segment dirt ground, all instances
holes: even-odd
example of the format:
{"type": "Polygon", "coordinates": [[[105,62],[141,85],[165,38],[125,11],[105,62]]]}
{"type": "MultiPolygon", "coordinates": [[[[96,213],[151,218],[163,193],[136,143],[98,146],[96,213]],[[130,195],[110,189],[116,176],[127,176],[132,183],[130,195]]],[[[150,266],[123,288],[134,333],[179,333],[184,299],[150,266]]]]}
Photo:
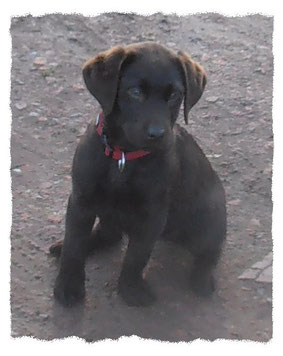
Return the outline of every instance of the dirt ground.
{"type": "MultiPolygon", "coordinates": [[[[108,13],[93,18],[74,15],[50,15],[37,18],[31,16],[14,18],[11,23],[12,47],[11,97],[12,119],[11,151],[12,159],[13,222],[11,236],[11,294],[12,336],[31,336],[47,340],[74,335],[92,341],[129,335],[137,335],[144,338],[173,341],[189,341],[198,338],[213,340],[220,338],[229,339],[267,341],[272,337],[272,295],[271,284],[237,278],[247,269],[272,251],[271,220],[272,209],[271,186],[273,144],[272,121],[272,88],[273,68],[272,45],[273,18],[259,15],[231,18],[216,14],[203,14],[180,17],[172,15],[155,14],[147,17],[131,14],[108,13]],[[84,87],[80,67],[88,58],[116,44],[125,44],[152,39],[171,48],[185,50],[207,70],[208,85],[202,98],[191,112],[187,129],[193,134],[219,174],[226,188],[228,216],[228,235],[221,262],[217,268],[218,288],[211,299],[198,299],[189,291],[187,273],[191,260],[187,253],[163,242],[157,244],[146,272],[146,277],[155,290],[158,300],[151,308],[127,307],[115,292],[125,246],[95,255],[87,261],[87,296],[84,304],[73,308],[63,308],[54,301],[52,291],[59,263],[47,253],[49,246],[64,236],[64,217],[70,186],[70,168],[76,145],[86,126],[99,113],[99,106],[84,87]]],[[[178,121],[183,122],[181,113],[178,121]]]]}

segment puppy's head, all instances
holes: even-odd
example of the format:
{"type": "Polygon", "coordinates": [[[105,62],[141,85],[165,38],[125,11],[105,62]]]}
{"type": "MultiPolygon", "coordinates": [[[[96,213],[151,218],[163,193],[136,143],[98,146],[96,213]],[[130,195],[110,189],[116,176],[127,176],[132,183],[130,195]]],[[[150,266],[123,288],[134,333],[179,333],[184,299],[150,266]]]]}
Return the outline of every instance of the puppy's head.
{"type": "Polygon", "coordinates": [[[206,75],[202,67],[191,59],[189,55],[181,51],[176,53],[158,44],[151,42],[147,42],[123,47],[118,46],[108,51],[101,53],[87,61],[83,68],[83,75],[87,88],[100,104],[106,117],[112,118],[122,130],[123,135],[132,146],[138,148],[146,148],[158,145],[169,145],[172,140],[172,129],[178,115],[182,100],[184,100],[184,116],[186,124],[189,110],[194,106],[201,96],[206,83],[206,75]]]}

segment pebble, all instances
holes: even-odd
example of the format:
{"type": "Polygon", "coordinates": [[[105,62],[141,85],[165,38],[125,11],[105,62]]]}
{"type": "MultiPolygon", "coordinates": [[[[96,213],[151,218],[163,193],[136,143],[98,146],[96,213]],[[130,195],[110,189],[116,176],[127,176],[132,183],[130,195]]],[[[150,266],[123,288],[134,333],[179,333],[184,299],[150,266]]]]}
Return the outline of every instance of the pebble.
{"type": "Polygon", "coordinates": [[[250,225],[258,227],[260,227],[261,223],[260,225],[260,220],[255,218],[252,218],[250,221],[250,225]]]}
{"type": "Polygon", "coordinates": [[[37,117],[40,115],[36,112],[30,112],[29,115],[31,117],[37,117]]]}
{"type": "Polygon", "coordinates": [[[48,119],[46,117],[42,117],[42,116],[38,118],[37,121],[40,122],[46,122],[48,119]]]}
{"type": "Polygon", "coordinates": [[[19,102],[15,104],[15,106],[18,110],[22,110],[26,108],[27,106],[28,105],[24,102],[19,102]]]}
{"type": "Polygon", "coordinates": [[[245,280],[248,279],[254,279],[258,276],[259,272],[258,270],[252,269],[248,269],[244,271],[238,278],[239,279],[245,280]]]}
{"type": "Polygon", "coordinates": [[[253,265],[252,266],[251,268],[259,269],[263,269],[271,265],[272,263],[272,252],[270,253],[269,254],[265,256],[263,260],[258,262],[253,265]]]}
{"type": "Polygon", "coordinates": [[[211,97],[207,97],[206,100],[207,101],[211,103],[213,103],[217,101],[218,101],[219,97],[215,96],[209,96],[211,97]]]}
{"type": "Polygon", "coordinates": [[[34,58],[37,56],[37,52],[36,51],[32,51],[31,53],[30,51],[30,56],[34,58]]]}
{"type": "Polygon", "coordinates": [[[256,280],[258,282],[267,283],[271,283],[272,281],[272,266],[267,267],[261,274],[260,274],[256,280]]]}
{"type": "Polygon", "coordinates": [[[234,199],[236,200],[232,200],[228,202],[228,205],[236,206],[240,205],[241,201],[240,199],[234,199]]]}
{"type": "Polygon", "coordinates": [[[48,84],[51,84],[57,82],[57,79],[54,77],[50,76],[46,76],[45,79],[48,84]]]}
{"type": "Polygon", "coordinates": [[[223,155],[221,154],[213,154],[209,155],[205,155],[209,158],[219,158],[223,155]]]}
{"type": "Polygon", "coordinates": [[[16,83],[20,85],[24,85],[25,83],[22,81],[18,79],[14,81],[16,82],[16,83]]]}
{"type": "Polygon", "coordinates": [[[40,317],[45,321],[49,319],[49,315],[47,314],[41,314],[40,317]]]}
{"type": "Polygon", "coordinates": [[[23,174],[22,173],[22,170],[19,168],[14,168],[13,171],[14,172],[18,174],[19,175],[23,174]]]}
{"type": "Polygon", "coordinates": [[[53,62],[49,63],[49,66],[55,68],[56,66],[57,68],[59,64],[56,62],[53,62]]]}
{"type": "Polygon", "coordinates": [[[46,65],[47,61],[46,58],[42,57],[36,57],[33,62],[34,64],[38,66],[42,66],[46,65]]]}
{"type": "Polygon", "coordinates": [[[48,182],[45,182],[41,184],[40,187],[42,189],[50,189],[52,187],[52,183],[48,182]]]}
{"type": "Polygon", "coordinates": [[[80,112],[72,114],[71,113],[70,118],[77,118],[82,116],[82,113],[78,113],[80,112]]]}
{"type": "Polygon", "coordinates": [[[238,279],[242,279],[244,280],[248,279],[252,279],[256,281],[257,282],[268,283],[272,283],[272,259],[273,255],[271,251],[270,253],[265,256],[262,260],[254,264],[249,268],[244,271],[238,278],[238,279]]]}
{"type": "Polygon", "coordinates": [[[48,221],[55,224],[58,224],[62,222],[62,217],[60,217],[53,215],[49,215],[48,217],[48,221]]]}
{"type": "Polygon", "coordinates": [[[78,92],[84,90],[85,88],[82,84],[78,83],[77,84],[73,84],[72,87],[72,89],[76,92],[78,92]]]}

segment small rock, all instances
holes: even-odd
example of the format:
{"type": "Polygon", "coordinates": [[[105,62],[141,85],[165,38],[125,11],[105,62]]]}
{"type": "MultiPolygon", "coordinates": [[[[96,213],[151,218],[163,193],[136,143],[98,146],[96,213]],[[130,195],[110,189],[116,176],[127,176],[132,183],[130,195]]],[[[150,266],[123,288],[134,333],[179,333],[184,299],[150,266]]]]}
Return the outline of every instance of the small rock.
{"type": "Polygon", "coordinates": [[[258,276],[260,272],[259,270],[252,269],[248,269],[246,270],[237,278],[243,280],[250,279],[254,279],[258,276]]]}
{"type": "Polygon", "coordinates": [[[241,201],[240,199],[234,199],[236,200],[232,200],[228,202],[228,205],[236,206],[240,205],[241,201]]]}
{"type": "Polygon", "coordinates": [[[48,119],[46,117],[42,117],[42,116],[38,118],[37,121],[40,122],[46,122],[48,119]]]}
{"type": "Polygon", "coordinates": [[[264,147],[267,149],[271,148],[272,150],[273,146],[273,142],[271,141],[267,141],[269,142],[265,143],[264,147]]]}
{"type": "Polygon", "coordinates": [[[256,73],[266,74],[266,71],[261,67],[259,68],[257,68],[253,71],[256,73]]]}
{"type": "Polygon", "coordinates": [[[236,331],[231,331],[231,335],[237,337],[239,337],[239,333],[236,331]]]}
{"type": "Polygon", "coordinates": [[[263,172],[265,174],[271,175],[272,173],[272,167],[270,166],[271,167],[266,167],[263,172]]]}
{"type": "Polygon", "coordinates": [[[52,62],[48,64],[50,65],[49,66],[54,68],[58,67],[59,64],[56,62],[52,62]]]}
{"type": "Polygon", "coordinates": [[[26,221],[27,220],[31,217],[31,215],[27,213],[23,213],[21,216],[22,219],[26,221]]]}
{"type": "Polygon", "coordinates": [[[49,76],[45,76],[45,79],[48,84],[51,84],[57,82],[57,79],[54,77],[49,76]]]}
{"type": "Polygon", "coordinates": [[[82,127],[79,131],[79,133],[75,136],[77,137],[81,137],[85,134],[86,130],[86,127],[82,127]]]}
{"type": "Polygon", "coordinates": [[[209,158],[219,158],[223,155],[221,154],[213,154],[209,155],[205,155],[209,158]]]}
{"type": "Polygon", "coordinates": [[[42,189],[50,189],[52,187],[52,183],[48,182],[45,182],[41,184],[40,187],[42,189]]]}
{"type": "Polygon", "coordinates": [[[37,140],[41,138],[41,136],[39,135],[32,135],[33,138],[37,140]]]}
{"type": "Polygon", "coordinates": [[[260,274],[256,280],[257,282],[268,283],[272,283],[272,266],[267,267],[261,274],[260,274]]]}
{"type": "Polygon", "coordinates": [[[58,224],[62,222],[62,218],[54,215],[49,215],[48,217],[48,221],[52,223],[58,224]]]}
{"type": "Polygon", "coordinates": [[[19,175],[22,175],[22,170],[19,168],[14,168],[13,171],[14,172],[19,175]]]}
{"type": "Polygon", "coordinates": [[[80,112],[72,114],[71,113],[70,118],[78,118],[82,116],[82,113],[78,113],[80,112]]]}
{"type": "Polygon", "coordinates": [[[16,83],[20,85],[24,85],[25,83],[22,81],[18,79],[16,79],[15,82],[16,83]]]}
{"type": "Polygon", "coordinates": [[[35,65],[41,67],[39,66],[43,66],[46,65],[47,61],[46,58],[42,57],[36,57],[33,62],[35,65]]]}
{"type": "Polygon", "coordinates": [[[32,51],[31,53],[30,51],[30,56],[34,58],[37,56],[37,52],[36,51],[32,51]]]}
{"type": "Polygon", "coordinates": [[[206,100],[207,101],[211,103],[213,103],[217,101],[218,101],[219,97],[213,96],[209,97],[207,97],[206,100]]]}
{"type": "Polygon", "coordinates": [[[47,321],[49,319],[49,315],[47,314],[41,314],[39,315],[40,317],[43,321],[47,321]]]}
{"type": "Polygon", "coordinates": [[[267,255],[266,255],[264,259],[263,260],[258,262],[251,266],[253,267],[250,268],[257,269],[263,269],[271,265],[272,263],[272,253],[267,255]]]}
{"type": "Polygon", "coordinates": [[[64,88],[65,87],[61,86],[56,90],[53,92],[55,93],[53,94],[58,95],[62,92],[63,92],[64,88]]]}
{"type": "Polygon", "coordinates": [[[250,221],[250,225],[258,227],[260,227],[261,223],[260,225],[260,220],[255,218],[252,218],[250,221]]]}
{"type": "Polygon", "coordinates": [[[31,117],[37,117],[40,115],[36,112],[30,112],[29,115],[31,117]]]}
{"type": "Polygon", "coordinates": [[[15,104],[15,105],[18,110],[22,110],[26,108],[27,106],[28,105],[24,102],[19,102],[15,104]]]}
{"type": "Polygon", "coordinates": [[[78,92],[84,90],[85,88],[82,84],[78,83],[77,84],[73,84],[72,87],[75,92],[78,92]]]}

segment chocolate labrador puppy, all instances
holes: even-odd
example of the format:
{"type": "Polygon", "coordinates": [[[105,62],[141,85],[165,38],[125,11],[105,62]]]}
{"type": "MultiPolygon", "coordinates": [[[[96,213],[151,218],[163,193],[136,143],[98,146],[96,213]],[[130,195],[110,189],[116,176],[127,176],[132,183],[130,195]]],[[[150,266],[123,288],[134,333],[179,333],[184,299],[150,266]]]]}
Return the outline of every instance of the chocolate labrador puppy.
{"type": "Polygon", "coordinates": [[[91,251],[115,244],[121,240],[123,234],[127,236],[129,241],[118,284],[118,291],[128,305],[149,305],[154,299],[154,295],[141,274],[149,259],[156,240],[161,237],[181,243],[190,250],[195,259],[189,283],[197,295],[206,296],[214,291],[213,270],[217,263],[226,233],[226,219],[225,196],[222,184],[204,154],[190,134],[176,123],[182,101],[184,101],[184,116],[187,123],[188,112],[200,98],[206,85],[206,75],[202,67],[191,59],[189,55],[181,51],[176,53],[156,43],[149,42],[124,46],[118,46],[87,61],[83,68],[83,76],[88,89],[101,105],[102,111],[95,122],[91,123],[77,148],[73,162],[72,175],[72,191],[69,198],[66,217],[66,229],[64,241],[51,246],[50,251],[57,255],[61,254],[61,264],[54,290],[55,297],[64,305],[70,305],[82,299],[85,294],[85,258],[91,251]],[[100,222],[93,227],[97,216],[100,222]]]}

